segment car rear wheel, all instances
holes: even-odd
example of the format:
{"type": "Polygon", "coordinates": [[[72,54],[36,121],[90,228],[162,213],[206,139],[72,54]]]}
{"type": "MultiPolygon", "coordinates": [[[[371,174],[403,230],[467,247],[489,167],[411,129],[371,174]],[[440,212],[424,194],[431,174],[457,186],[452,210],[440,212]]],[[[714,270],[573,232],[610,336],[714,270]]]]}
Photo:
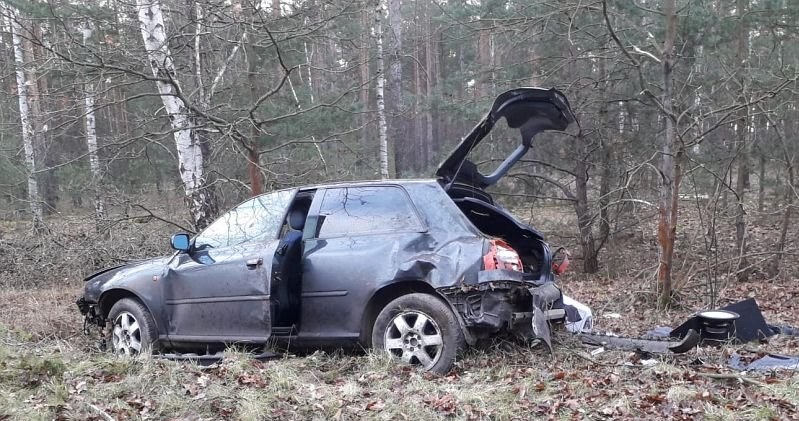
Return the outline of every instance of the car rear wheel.
{"type": "Polygon", "coordinates": [[[152,316],[142,304],[134,299],[125,298],[116,302],[112,307],[109,313],[108,319],[111,323],[111,328],[109,333],[110,339],[111,351],[117,354],[131,356],[136,355],[154,347],[157,334],[152,316]]]}
{"type": "Polygon", "coordinates": [[[445,374],[450,370],[465,344],[464,336],[455,314],[443,301],[430,294],[414,293],[399,297],[386,305],[375,320],[372,335],[372,343],[377,350],[385,351],[393,357],[407,364],[418,365],[428,371],[439,374],[445,374]]]}

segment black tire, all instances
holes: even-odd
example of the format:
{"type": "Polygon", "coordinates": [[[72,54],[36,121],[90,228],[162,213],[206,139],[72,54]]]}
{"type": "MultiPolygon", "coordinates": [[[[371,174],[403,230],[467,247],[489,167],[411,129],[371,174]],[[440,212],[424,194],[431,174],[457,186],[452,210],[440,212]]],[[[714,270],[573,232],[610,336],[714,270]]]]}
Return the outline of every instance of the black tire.
{"type": "Polygon", "coordinates": [[[375,350],[387,352],[405,363],[420,365],[427,371],[442,375],[448,373],[465,346],[464,334],[456,316],[448,305],[433,295],[421,293],[412,293],[393,300],[384,307],[376,318],[372,332],[372,343],[375,350]],[[404,332],[399,329],[398,325],[403,326],[404,332]]]}
{"type": "Polygon", "coordinates": [[[139,301],[131,298],[123,298],[116,302],[109,311],[108,318],[110,326],[107,339],[108,348],[111,352],[130,356],[151,350],[156,350],[158,336],[156,326],[151,314],[139,301]]]}

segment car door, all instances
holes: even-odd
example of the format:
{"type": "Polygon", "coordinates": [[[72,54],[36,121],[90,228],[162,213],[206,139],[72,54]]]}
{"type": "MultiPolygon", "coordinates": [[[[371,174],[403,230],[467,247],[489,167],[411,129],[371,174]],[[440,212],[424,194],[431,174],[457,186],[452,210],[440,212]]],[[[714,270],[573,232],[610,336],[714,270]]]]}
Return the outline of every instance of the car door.
{"type": "Polygon", "coordinates": [[[307,337],[346,339],[357,339],[365,305],[378,287],[400,276],[402,262],[397,261],[398,248],[406,246],[426,230],[406,191],[399,185],[371,185],[327,189],[316,194],[304,233],[305,239],[303,259],[301,334],[307,337]]]}
{"type": "Polygon", "coordinates": [[[287,208],[296,192],[295,190],[285,190],[259,196],[246,201],[224,214],[193,239],[190,252],[178,254],[171,263],[164,283],[165,305],[169,322],[168,333],[171,342],[264,342],[269,338],[271,329],[269,283],[272,257],[278,244],[278,236],[287,208]]]}

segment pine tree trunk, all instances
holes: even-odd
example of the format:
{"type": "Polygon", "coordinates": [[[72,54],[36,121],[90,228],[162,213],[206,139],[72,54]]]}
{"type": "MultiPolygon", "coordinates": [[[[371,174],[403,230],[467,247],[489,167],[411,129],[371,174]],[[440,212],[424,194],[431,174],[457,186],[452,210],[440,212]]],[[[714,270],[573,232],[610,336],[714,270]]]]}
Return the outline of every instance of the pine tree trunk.
{"type": "Polygon", "coordinates": [[[490,53],[490,22],[482,20],[478,22],[479,28],[478,32],[477,49],[478,63],[476,63],[478,71],[478,76],[475,81],[475,93],[478,100],[488,96],[489,92],[490,74],[490,64],[491,60],[490,53]]]}
{"type": "Polygon", "coordinates": [[[377,86],[376,90],[377,106],[379,125],[379,148],[380,174],[381,178],[385,179],[389,178],[388,140],[387,137],[387,126],[385,109],[384,90],[385,81],[384,70],[383,44],[382,23],[383,9],[382,0],[375,1],[375,26],[377,57],[377,86]]]}
{"type": "MultiPolygon", "coordinates": [[[[33,141],[34,153],[38,165],[37,172],[37,181],[42,202],[42,211],[45,216],[50,215],[55,212],[58,199],[58,188],[53,169],[54,161],[48,152],[49,146],[47,139],[48,129],[44,116],[42,100],[45,96],[46,83],[37,74],[35,67],[39,52],[30,39],[31,35],[22,35],[23,60],[26,65],[25,71],[26,75],[28,106],[30,117],[33,127],[33,141]]],[[[35,37],[35,24],[31,23],[32,29],[27,30],[28,33],[33,32],[35,37]]]]}
{"type": "MultiPolygon", "coordinates": [[[[423,107],[422,100],[425,96],[425,90],[422,85],[422,74],[421,57],[423,49],[421,37],[417,36],[414,47],[415,53],[415,60],[413,60],[414,76],[414,93],[415,98],[413,112],[414,130],[412,136],[413,140],[419,144],[424,145],[430,140],[425,137],[424,122],[422,111],[423,107]]],[[[422,25],[417,18],[414,23],[416,34],[422,34],[422,25]]],[[[421,154],[417,147],[411,154],[416,162],[421,154]]],[[[414,15],[418,17],[421,13],[419,6],[419,2],[414,2],[415,11],[414,15]]]]}
{"type": "Polygon", "coordinates": [[[36,163],[34,149],[34,129],[29,106],[28,82],[25,73],[25,64],[23,48],[23,41],[20,35],[21,29],[14,10],[5,5],[4,21],[7,32],[11,32],[14,55],[15,70],[22,135],[25,162],[27,171],[28,197],[32,218],[33,228],[36,232],[44,229],[42,205],[36,174],[36,163]]]}
{"type": "Polygon", "coordinates": [[[179,89],[177,74],[168,46],[160,0],[137,0],[138,18],[146,52],[154,77],[159,78],[156,84],[173,130],[178,156],[178,167],[185,190],[185,198],[192,221],[197,229],[202,229],[210,223],[214,215],[212,199],[206,190],[205,158],[201,142],[196,132],[188,107],[178,95],[179,89]]]}
{"type": "Polygon", "coordinates": [[[420,146],[420,159],[418,164],[420,172],[423,168],[426,169],[427,163],[431,156],[431,148],[427,146],[433,141],[434,137],[433,124],[434,124],[432,111],[433,101],[430,99],[434,96],[433,90],[435,81],[433,78],[435,74],[435,65],[434,61],[435,53],[435,37],[429,10],[425,19],[425,31],[428,41],[425,50],[425,66],[427,70],[425,91],[429,100],[425,109],[425,118],[426,132],[425,136],[426,142],[420,146]]]}
{"type": "MultiPolygon", "coordinates": [[[[359,50],[359,65],[361,86],[359,91],[360,95],[361,108],[361,135],[362,147],[366,147],[370,143],[369,128],[370,117],[368,111],[370,107],[369,94],[370,79],[369,70],[369,20],[368,8],[361,11],[361,22],[362,26],[361,39],[361,46],[359,50]]],[[[310,69],[309,71],[309,79],[310,77],[310,69]]]]}
{"type": "Polygon", "coordinates": [[[403,96],[402,65],[402,25],[401,0],[388,0],[388,15],[389,31],[388,44],[390,59],[387,77],[389,98],[390,124],[390,139],[394,146],[395,173],[398,177],[407,176],[417,167],[412,156],[414,149],[419,149],[415,139],[409,138],[407,135],[404,100],[403,96]]]}

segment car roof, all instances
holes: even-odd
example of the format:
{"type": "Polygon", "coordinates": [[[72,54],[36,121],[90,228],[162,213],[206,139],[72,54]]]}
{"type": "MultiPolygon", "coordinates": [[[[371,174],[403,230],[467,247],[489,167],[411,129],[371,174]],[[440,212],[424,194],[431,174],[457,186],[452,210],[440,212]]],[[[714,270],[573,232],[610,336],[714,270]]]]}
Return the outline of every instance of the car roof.
{"type": "Polygon", "coordinates": [[[394,179],[372,180],[344,181],[321,184],[298,187],[299,191],[305,191],[325,188],[348,187],[352,187],[374,185],[382,185],[393,184],[397,185],[416,184],[425,184],[436,183],[437,179],[430,178],[428,179],[394,179]]]}

